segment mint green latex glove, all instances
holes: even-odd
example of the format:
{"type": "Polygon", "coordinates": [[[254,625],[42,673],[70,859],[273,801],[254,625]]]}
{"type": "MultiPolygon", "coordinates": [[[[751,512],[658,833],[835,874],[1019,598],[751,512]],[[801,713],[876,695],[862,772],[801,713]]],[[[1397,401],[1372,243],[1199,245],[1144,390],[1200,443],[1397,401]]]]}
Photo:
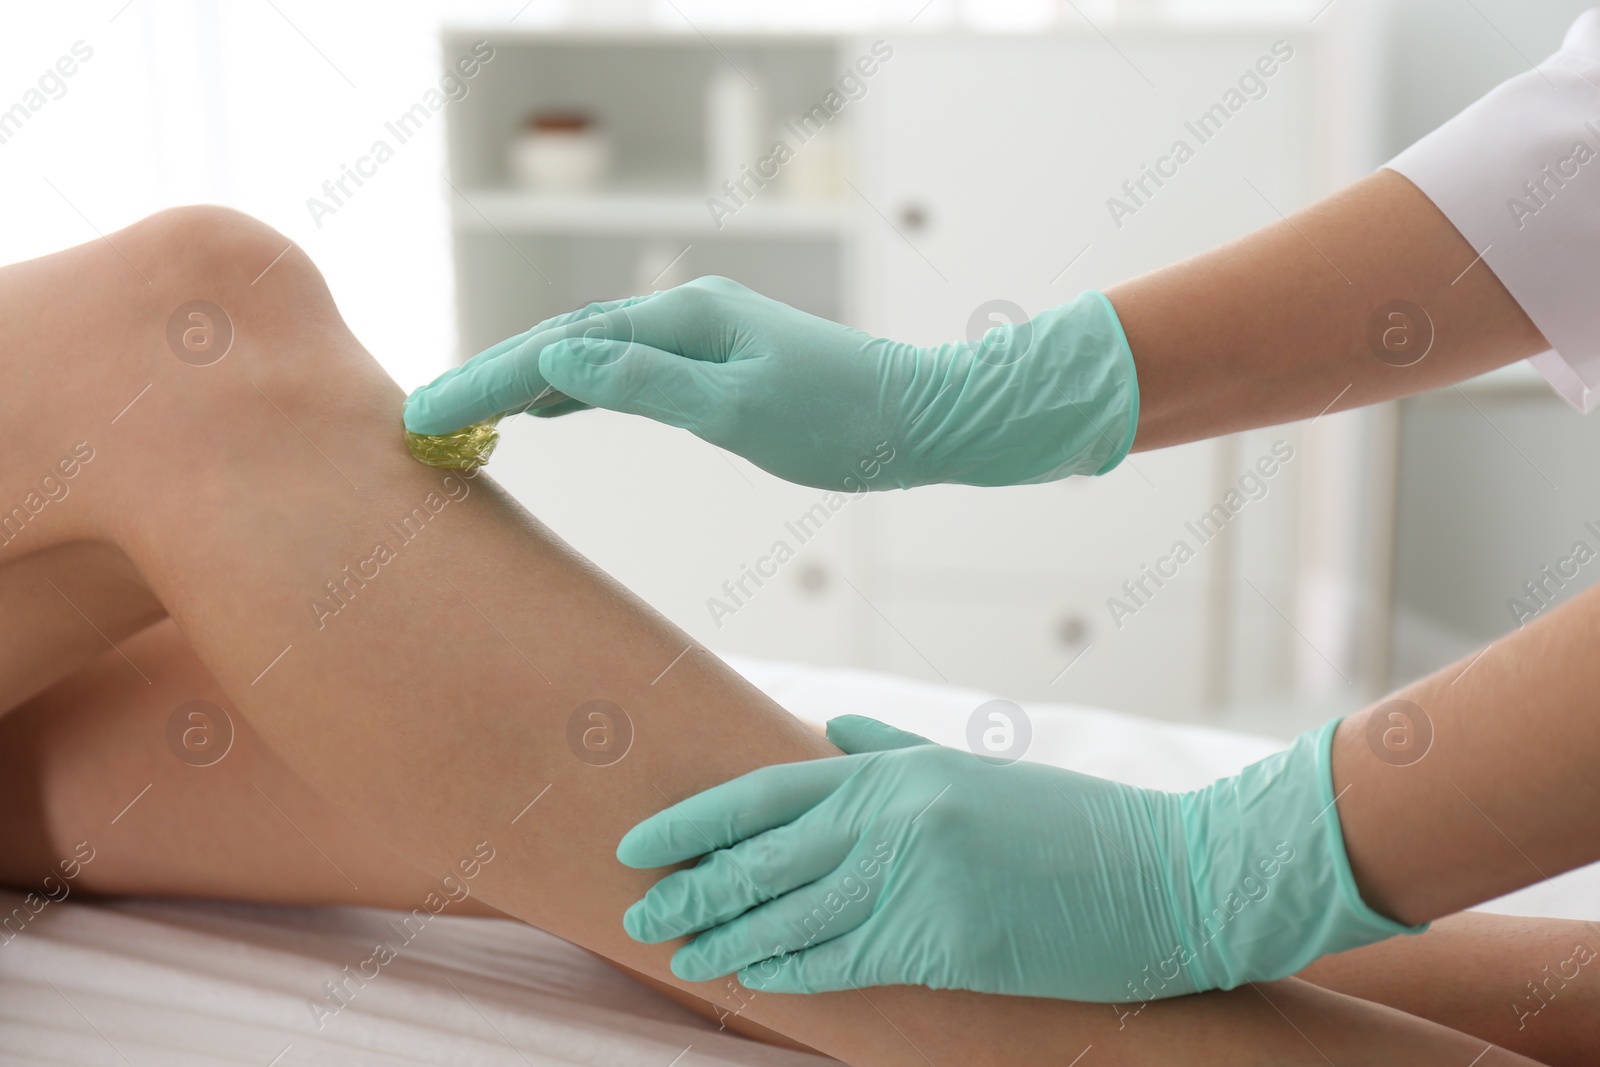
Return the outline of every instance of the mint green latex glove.
{"type": "Polygon", "coordinates": [[[1102,294],[1092,291],[1023,323],[992,327],[981,339],[927,347],[891,342],[794,309],[723,278],[707,277],[652,295],[596,305],[545,322],[488,350],[407,398],[405,427],[417,433],[443,433],[509,411],[560,414],[588,404],[641,415],[686,429],[784,479],[824,489],[880,489],[946,482],[986,485],[1020,484],[1109,471],[1129,452],[1137,422],[1138,392],[1132,356],[1113,307],[1102,294]]]}
{"type": "Polygon", "coordinates": [[[884,984],[905,984],[1101,1002],[1141,1001],[1292,975],[1320,956],[1423,928],[1403,926],[1374,912],[1359,898],[1344,848],[1328,770],[1333,724],[1303,735],[1288,749],[1206,788],[1184,794],[1147,790],[1025,761],[1002,766],[859,716],[830,721],[828,738],[852,755],[768,767],[689,798],[640,823],[623,838],[616,853],[623,863],[642,869],[676,863],[715,849],[698,866],[667,875],[623,916],[628,934],[650,943],[698,932],[672,959],[672,971],[686,980],[708,980],[737,971],[743,985],[767,992],[810,993],[884,984]]]}

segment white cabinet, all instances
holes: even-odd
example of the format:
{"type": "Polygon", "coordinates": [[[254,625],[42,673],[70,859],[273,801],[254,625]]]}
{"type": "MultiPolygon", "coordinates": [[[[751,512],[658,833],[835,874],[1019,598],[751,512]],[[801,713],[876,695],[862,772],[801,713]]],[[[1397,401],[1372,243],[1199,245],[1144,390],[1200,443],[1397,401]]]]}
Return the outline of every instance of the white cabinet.
{"type": "Polygon", "coordinates": [[[1306,202],[1311,194],[1314,130],[1311,46],[1302,30],[1280,32],[1269,27],[1226,33],[1204,30],[1118,34],[1118,49],[1091,33],[1054,33],[1030,37],[937,35],[899,39],[861,111],[859,188],[870,205],[859,212],[865,323],[870,328],[920,341],[942,340],[966,328],[970,313],[983,301],[1002,296],[1032,312],[1224,242],[1306,202]],[[1276,70],[1230,117],[1199,124],[1263,58],[1276,70]],[[1191,147],[1192,159],[1163,165],[1176,173],[1159,185],[1146,176],[1182,140],[1191,147]],[[1116,223],[1107,202],[1114,197],[1132,210],[1116,223]],[[1287,62],[1272,55],[1275,40],[1289,49],[1287,62]],[[1126,192],[1123,183],[1141,181],[1145,191],[1126,192]]]}
{"type": "MultiPolygon", "coordinates": [[[[1349,125],[1316,89],[1321,40],[1305,25],[1119,31],[1114,46],[1094,32],[730,37],[449,30],[446,53],[487,35],[497,50],[470,97],[450,110],[462,348],[469,353],[558,310],[643,289],[639,266],[684,249],[673,275],[727,274],[775,297],[880,334],[925,343],[965,336],[979,306],[998,297],[1032,313],[1212,246],[1300,207],[1322,191],[1334,146],[1319,132],[1349,125]],[[773,130],[822,99],[864,55],[880,61],[834,120],[837,195],[763,189],[720,228],[707,212],[703,88],[717,65],[730,62],[761,86],[773,130]],[[615,140],[615,181],[588,194],[544,195],[509,188],[504,140],[528,109],[557,105],[595,113],[615,140]],[[1107,201],[1145,188],[1118,223],[1107,201]],[[1180,139],[1193,150],[1181,164],[1168,159],[1180,139]],[[1148,169],[1171,171],[1159,186],[1148,169]]],[[[804,540],[790,526],[825,494],[784,484],[682,432],[603,412],[552,421],[518,420],[493,472],[561,535],[710,647],[759,655],[890,669],[1028,698],[1076,699],[1184,719],[1236,696],[1271,693],[1291,659],[1296,492],[1292,476],[1189,561],[1119,624],[1108,604],[1145,573],[1225,491],[1271,439],[1217,442],[1134,456],[1108,478],[1011,489],[936,487],[853,499],[804,540]],[[793,557],[770,561],[781,542],[793,557]]]]}

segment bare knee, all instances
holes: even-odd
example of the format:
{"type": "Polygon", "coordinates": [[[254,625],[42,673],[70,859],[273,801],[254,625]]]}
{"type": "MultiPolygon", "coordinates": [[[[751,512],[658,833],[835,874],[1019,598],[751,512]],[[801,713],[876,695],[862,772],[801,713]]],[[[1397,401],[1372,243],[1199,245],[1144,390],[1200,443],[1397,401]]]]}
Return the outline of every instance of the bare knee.
{"type": "MultiPolygon", "coordinates": [[[[248,383],[246,361],[256,352],[269,353],[289,346],[254,343],[284,321],[337,320],[331,298],[311,261],[273,229],[236,211],[215,207],[183,207],[159,213],[128,227],[54,254],[0,268],[0,334],[7,342],[0,354],[0,452],[8,457],[7,471],[0,471],[0,510],[35,498],[41,474],[104,456],[70,485],[75,499],[86,500],[111,477],[100,473],[145,453],[155,462],[172,462],[182,447],[154,450],[152,415],[174,424],[188,410],[225,410],[227,393],[238,394],[248,383]]],[[[86,506],[77,503],[40,513],[31,541],[101,536],[86,506]]]]}
{"type": "Polygon", "coordinates": [[[267,251],[275,246],[280,250],[289,241],[270,226],[245,213],[221,205],[198,204],[177,206],[158,211],[119,231],[131,247],[150,259],[151,265],[159,269],[162,260],[174,264],[199,257],[217,265],[230,266],[235,254],[267,251]]]}
{"type": "Polygon", "coordinates": [[[325,474],[337,435],[351,427],[366,435],[398,433],[401,393],[345,326],[318,269],[304,252],[277,231],[244,213],[201,205],[166,210],[88,244],[0,270],[0,332],[9,342],[0,362],[7,389],[0,392],[0,447],[20,473],[13,486],[0,471],[0,509],[27,491],[25,480],[75,449],[95,457],[90,474],[76,478],[72,506],[55,508],[37,537],[104,540],[130,551],[132,531],[153,526],[153,501],[194,508],[219,486],[240,480],[265,485],[301,477],[300,464],[325,474]]]}
{"type": "Polygon", "coordinates": [[[342,370],[376,367],[345,326],[325,281],[310,257],[289,238],[249,215],[223,207],[200,205],[169,208],[123,230],[127,255],[151,280],[144,300],[154,321],[144,322],[145,341],[160,340],[153,350],[161,374],[171,376],[178,387],[204,391],[205,413],[225,420],[232,404],[256,405],[265,394],[280,403],[299,405],[319,395],[342,370]]]}
{"type": "Polygon", "coordinates": [[[290,300],[315,306],[318,311],[331,310],[332,304],[324,281],[309,257],[287,237],[261,221],[239,211],[215,205],[189,205],[162,210],[111,236],[110,241],[148,285],[152,301],[169,303],[174,299],[207,299],[243,315],[253,308],[272,308],[275,302],[290,300]]]}
{"type": "Polygon", "coordinates": [[[264,336],[295,322],[338,323],[338,316],[321,275],[302,250],[269,226],[239,212],[216,206],[185,206],[162,211],[104,237],[36,260],[0,268],[0,329],[13,362],[0,368],[9,388],[0,403],[1,422],[24,427],[29,420],[91,424],[119,413],[120,406],[102,413],[105,404],[131,399],[131,393],[173,377],[194,379],[192,369],[218,366],[209,379],[227,378],[228,358],[248,351],[233,341],[264,336]]]}
{"type": "Polygon", "coordinates": [[[266,224],[237,212],[211,206],[169,210],[142,222],[141,247],[174,265],[175,279],[186,288],[170,287],[164,295],[169,307],[157,309],[163,323],[160,376],[161,449],[152,452],[197,474],[204,469],[217,478],[292,477],[301,462],[319,474],[343,478],[333,457],[343,432],[398,435],[403,394],[348,329],[319,270],[303,250],[266,224]],[[200,312],[213,318],[197,322],[198,339],[212,347],[192,357],[170,323],[173,310],[196,300],[211,304],[200,312]]]}

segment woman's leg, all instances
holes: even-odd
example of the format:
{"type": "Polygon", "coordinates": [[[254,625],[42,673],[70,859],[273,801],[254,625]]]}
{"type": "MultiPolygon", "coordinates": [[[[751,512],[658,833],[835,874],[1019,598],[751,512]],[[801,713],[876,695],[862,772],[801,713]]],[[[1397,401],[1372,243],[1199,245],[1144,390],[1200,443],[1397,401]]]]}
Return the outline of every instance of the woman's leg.
{"type": "MultiPolygon", "coordinates": [[[[0,716],[163,616],[165,612],[124,554],[105,543],[81,542],[61,545],[14,559],[0,567],[0,619],[12,620],[0,645],[0,716]]],[[[18,552],[0,547],[0,562],[18,552]]],[[[129,676],[137,679],[137,670],[125,663],[129,676]]]]}
{"type": "MultiPolygon", "coordinates": [[[[666,965],[672,946],[639,946],[622,933],[619,914],[653,879],[615,863],[614,843],[640,816],[762,764],[829,755],[831,748],[569,550],[484,479],[469,482],[415,465],[398,441],[400,392],[347,332],[315,268],[278,234],[232,212],[190,208],[158,216],[100,242],[0,271],[0,327],[10,343],[0,358],[0,448],[10,461],[0,480],[0,503],[22,499],[34,549],[92,538],[124,551],[220,684],[230,704],[299,778],[363,831],[426,871],[448,871],[488,846],[497,858],[475,870],[475,893],[489,905],[678,986],[666,965]],[[206,367],[168,345],[169,318],[197,299],[222,308],[233,328],[228,354],[206,367]],[[632,728],[627,756],[608,766],[577,742],[597,699],[632,728]],[[33,510],[28,470],[68,465],[77,456],[72,497],[33,510]]],[[[924,1064],[926,1050],[967,1063],[1015,1063],[1095,1045],[1097,1062],[1323,1062],[1323,1049],[1348,1050],[1344,1062],[1470,1062],[1480,1043],[1404,1015],[1295,982],[1152,1005],[1133,1019],[1113,1008],[900,988],[799,998],[747,995],[719,983],[685,987],[851,1063],[924,1064]]],[[[1515,1062],[1493,1052],[1479,1062],[1515,1062]]]]}
{"type": "MultiPolygon", "coordinates": [[[[54,864],[80,841],[90,841],[95,857],[71,884],[74,892],[205,897],[300,904],[357,904],[411,910],[445,886],[360,831],[312,792],[269,751],[243,720],[211,714],[209,743],[228,735],[227,748],[174,748],[167,730],[175,710],[197,700],[225,705],[227,697],[170,621],[152,626],[0,721],[0,810],[12,815],[0,823],[0,882],[22,890],[37,889],[54,864]],[[138,664],[150,684],[134,679],[121,654],[138,664]],[[143,793],[115,824],[108,822],[143,793]]],[[[1321,961],[1300,976],[1315,984],[1442,1023],[1550,1064],[1581,1063],[1584,1052],[1600,1045],[1600,982],[1561,978],[1562,965],[1581,943],[1600,959],[1600,942],[1584,923],[1469,914],[1441,921],[1424,937],[1397,939],[1321,961]]],[[[455,880],[451,914],[500,915],[460,889],[471,884],[455,880]]],[[[663,990],[714,1018],[710,1005],[669,987],[663,990]]],[[[735,1017],[728,1025],[751,1033],[749,1021],[735,1017]]]]}
{"type": "MultiPolygon", "coordinates": [[[[309,789],[262,743],[169,620],[151,626],[0,719],[0,811],[37,813],[35,820],[8,818],[0,831],[0,882],[21,890],[35,887],[81,841],[95,853],[72,883],[75,891],[132,896],[183,896],[298,904],[353,904],[410,909],[440,883],[357,829],[309,789]],[[168,730],[176,714],[181,731],[168,730]]],[[[495,914],[469,897],[450,909],[467,914],[495,914]]]]}
{"type": "MultiPolygon", "coordinates": [[[[58,865],[85,842],[94,855],[66,885],[69,893],[190,897],[306,905],[350,904],[410,911],[437,893],[450,914],[507,918],[471,895],[472,881],[420,870],[351,824],[283,765],[241,717],[226,712],[227,697],[170,620],[150,626],[0,719],[0,854],[0,884],[25,892],[63,885],[58,865]],[[186,739],[171,729],[173,718],[200,735],[186,739]]],[[[718,1016],[708,1001],[636,974],[671,998],[712,1019],[718,1016]]],[[[798,1044],[739,1017],[729,1028],[776,1044],[798,1044]]],[[[12,577],[0,570],[0,592],[12,577]]]]}
{"type": "Polygon", "coordinates": [[[1567,920],[1519,917],[1470,912],[1440,920],[1422,937],[1394,939],[1319,960],[1298,976],[1322,987],[1389,1006],[1470,1033],[1548,1064],[1600,1065],[1600,924],[1567,920]]]}

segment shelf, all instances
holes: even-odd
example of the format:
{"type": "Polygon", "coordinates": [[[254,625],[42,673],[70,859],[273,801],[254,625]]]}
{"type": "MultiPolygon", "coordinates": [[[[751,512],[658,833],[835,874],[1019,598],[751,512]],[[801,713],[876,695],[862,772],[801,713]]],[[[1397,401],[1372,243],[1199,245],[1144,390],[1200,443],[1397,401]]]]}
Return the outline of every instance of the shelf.
{"type": "Polygon", "coordinates": [[[805,236],[838,236],[845,232],[849,213],[843,201],[786,199],[778,194],[752,200],[733,214],[722,217],[720,229],[708,209],[705,194],[625,192],[569,195],[537,194],[501,189],[464,190],[461,196],[452,196],[452,216],[457,229],[515,232],[661,233],[698,234],[734,237],[764,235],[805,236]]]}
{"type": "Polygon", "coordinates": [[[1133,8],[1089,22],[1076,13],[1031,24],[997,22],[924,20],[907,25],[903,16],[838,21],[835,25],[750,20],[689,24],[680,13],[658,20],[649,16],[638,20],[588,21],[580,16],[546,23],[467,19],[445,21],[441,31],[447,39],[463,41],[528,42],[543,46],[569,43],[644,44],[653,47],[702,48],[714,40],[719,46],[783,48],[887,37],[894,42],[905,38],[1034,38],[1047,36],[1101,40],[1100,28],[1149,36],[1207,34],[1249,34],[1317,30],[1311,19],[1327,6],[1326,0],[1300,0],[1234,5],[1232,9],[1218,9],[1213,0],[1190,0],[1165,10],[1133,8]]]}

